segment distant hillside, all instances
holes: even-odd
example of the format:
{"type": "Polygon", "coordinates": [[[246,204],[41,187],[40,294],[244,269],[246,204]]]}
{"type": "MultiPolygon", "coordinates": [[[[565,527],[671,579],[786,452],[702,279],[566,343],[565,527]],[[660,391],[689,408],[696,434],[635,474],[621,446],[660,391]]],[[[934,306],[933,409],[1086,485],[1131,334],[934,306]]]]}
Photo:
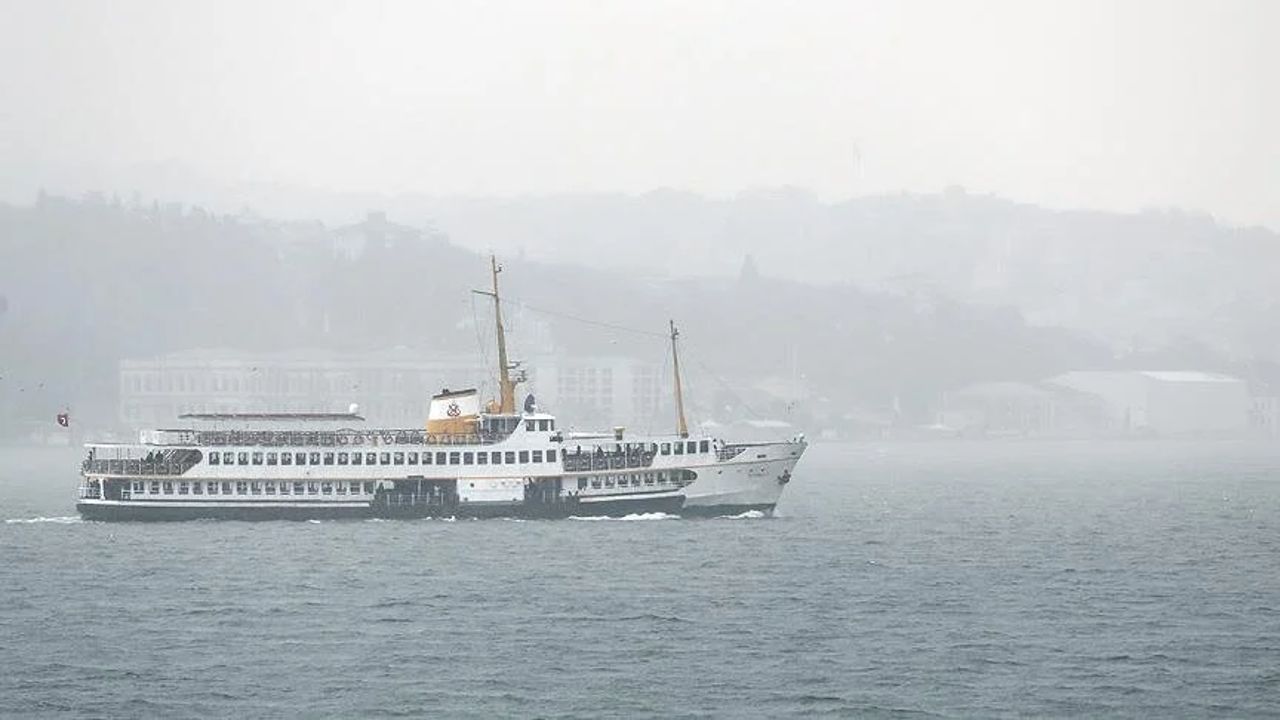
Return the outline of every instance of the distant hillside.
{"type": "MultiPolygon", "coordinates": [[[[360,223],[334,228],[315,222],[282,223],[249,216],[214,215],[198,208],[124,203],[99,197],[73,201],[44,197],[29,207],[0,207],[0,308],[0,422],[49,417],[62,406],[73,405],[79,414],[110,418],[114,411],[117,360],[197,347],[224,347],[258,351],[308,347],[355,351],[404,346],[427,355],[473,351],[488,323],[486,306],[469,291],[486,283],[487,258],[455,245],[438,233],[395,224],[375,215],[360,223]]],[[[897,403],[907,412],[923,410],[940,391],[983,378],[1041,378],[1067,369],[1109,363],[1108,352],[1070,332],[1028,327],[1012,309],[976,306],[919,293],[909,296],[867,291],[848,283],[820,286],[783,279],[781,269],[766,259],[730,278],[681,278],[604,268],[592,263],[537,262],[506,257],[505,287],[513,301],[556,312],[530,324],[533,311],[511,313],[520,337],[576,352],[664,356],[662,339],[585,324],[567,316],[662,333],[668,318],[677,318],[685,332],[691,372],[712,371],[744,390],[753,379],[783,375],[797,379],[836,406],[897,403]]]]}
{"type": "Polygon", "coordinates": [[[1280,358],[1280,235],[1262,228],[1228,228],[1206,217],[1171,211],[1134,214],[1049,210],[955,190],[941,195],[866,197],[828,205],[801,191],[757,192],[722,202],[670,191],[637,196],[567,196],[505,200],[394,200],[388,203],[400,218],[433,221],[462,246],[526,253],[532,257],[610,267],[634,267],[681,276],[735,273],[749,254],[765,275],[816,284],[853,283],[866,289],[907,294],[930,293],[964,302],[1013,306],[1032,323],[1087,330],[1119,351],[1147,351],[1188,337],[1232,356],[1280,358]]]}
{"type": "Polygon", "coordinates": [[[504,198],[348,195],[280,187],[200,188],[191,199],[234,209],[246,205],[279,217],[349,222],[376,208],[410,225],[436,227],[463,248],[558,263],[570,263],[677,277],[734,276],[750,254],[763,275],[811,284],[853,284],[874,292],[939,295],[961,302],[1015,307],[1031,324],[1084,330],[1120,353],[1153,351],[1170,344],[1198,342],[1232,358],[1280,358],[1280,234],[1264,228],[1232,228],[1205,216],[1165,210],[1129,214],[1087,211],[1058,211],[953,189],[941,194],[868,196],[830,204],[801,189],[760,190],[721,200],[666,189],[641,195],[593,194],[504,198]]]}

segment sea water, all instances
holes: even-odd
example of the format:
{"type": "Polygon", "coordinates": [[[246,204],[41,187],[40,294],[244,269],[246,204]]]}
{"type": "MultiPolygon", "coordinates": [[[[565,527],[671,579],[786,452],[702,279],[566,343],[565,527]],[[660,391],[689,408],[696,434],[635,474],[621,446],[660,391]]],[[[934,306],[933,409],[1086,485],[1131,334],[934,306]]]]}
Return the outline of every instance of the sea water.
{"type": "Polygon", "coordinates": [[[726,717],[1273,716],[1280,711],[1280,445],[1252,443],[1009,443],[816,444],[806,453],[773,519],[754,514],[686,521],[659,514],[608,521],[376,521],[87,524],[74,518],[77,450],[0,449],[0,717],[726,717]]]}

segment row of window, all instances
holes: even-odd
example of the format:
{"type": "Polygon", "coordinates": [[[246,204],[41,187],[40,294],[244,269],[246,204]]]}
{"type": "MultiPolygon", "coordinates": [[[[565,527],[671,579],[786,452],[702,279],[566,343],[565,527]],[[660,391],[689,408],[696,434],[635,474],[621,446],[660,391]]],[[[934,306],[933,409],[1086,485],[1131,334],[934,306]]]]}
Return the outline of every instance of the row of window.
{"type": "Polygon", "coordinates": [[[207,462],[212,465],[300,465],[356,465],[493,465],[556,462],[556,453],[555,449],[540,450],[459,452],[420,452],[415,451],[377,452],[325,452],[227,451],[210,451],[207,462]]]}
{"type": "Polygon", "coordinates": [[[650,486],[658,484],[678,483],[676,474],[667,472],[649,472],[626,475],[613,475],[597,476],[589,478],[578,478],[577,487],[581,491],[589,486],[594,489],[608,488],[639,487],[643,484],[650,486]]]}
{"type": "Polygon", "coordinates": [[[700,452],[704,453],[709,452],[709,440],[691,441],[679,441],[672,443],[661,443],[661,454],[665,455],[676,454],[674,455],[693,454],[700,452]]]}
{"type": "Polygon", "coordinates": [[[136,495],[322,495],[347,495],[374,494],[375,482],[286,482],[258,481],[215,482],[133,481],[131,485],[132,493],[136,495]]]}

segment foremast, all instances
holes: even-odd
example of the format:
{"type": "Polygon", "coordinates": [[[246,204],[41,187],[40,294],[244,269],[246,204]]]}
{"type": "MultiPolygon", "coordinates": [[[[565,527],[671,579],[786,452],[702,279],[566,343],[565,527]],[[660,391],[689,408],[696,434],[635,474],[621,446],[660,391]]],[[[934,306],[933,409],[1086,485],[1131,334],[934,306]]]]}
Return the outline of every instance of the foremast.
{"type": "Polygon", "coordinates": [[[678,332],[673,319],[669,321],[671,346],[673,359],[674,385],[677,420],[677,432],[681,438],[688,438],[688,432],[684,409],[681,378],[677,345],[678,332]]]}

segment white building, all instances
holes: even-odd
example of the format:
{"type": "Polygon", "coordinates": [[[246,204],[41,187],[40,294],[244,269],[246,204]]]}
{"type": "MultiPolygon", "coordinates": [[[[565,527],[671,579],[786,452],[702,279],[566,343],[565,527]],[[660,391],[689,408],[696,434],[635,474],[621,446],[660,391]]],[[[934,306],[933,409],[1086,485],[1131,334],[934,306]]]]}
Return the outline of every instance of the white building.
{"type": "Polygon", "coordinates": [[[624,356],[581,356],[547,355],[536,359],[530,364],[531,380],[529,387],[543,407],[554,408],[567,425],[603,427],[622,425],[639,429],[659,427],[671,405],[671,381],[663,373],[660,366],[624,356]]]}
{"type": "Polygon", "coordinates": [[[258,354],[227,350],[190,350],[147,359],[132,359],[120,361],[120,420],[132,427],[155,427],[173,423],[182,412],[338,411],[358,402],[362,414],[378,424],[415,428],[425,420],[430,396],[451,382],[456,387],[488,376],[472,357],[446,357],[427,362],[407,349],[351,356],[322,351],[258,354]]]}
{"type": "Polygon", "coordinates": [[[1194,371],[1073,371],[1051,378],[1048,383],[1095,395],[1104,400],[1112,429],[1122,432],[1146,432],[1164,435],[1243,433],[1248,430],[1252,403],[1244,380],[1224,375],[1194,371]]]}
{"type": "MultiPolygon", "coordinates": [[[[216,349],[183,351],[152,358],[122,360],[119,367],[119,417],[125,425],[136,428],[172,425],[180,414],[194,412],[342,411],[355,402],[371,424],[396,427],[417,427],[425,422],[431,395],[445,388],[479,387],[483,396],[492,396],[496,368],[473,355],[424,357],[407,348],[352,356],[318,350],[258,354],[216,349]]],[[[638,428],[657,426],[659,411],[670,409],[670,380],[662,376],[660,367],[623,356],[573,356],[547,353],[521,365],[528,377],[517,392],[533,394],[541,407],[561,414],[567,425],[598,429],[620,424],[638,428]]]]}

